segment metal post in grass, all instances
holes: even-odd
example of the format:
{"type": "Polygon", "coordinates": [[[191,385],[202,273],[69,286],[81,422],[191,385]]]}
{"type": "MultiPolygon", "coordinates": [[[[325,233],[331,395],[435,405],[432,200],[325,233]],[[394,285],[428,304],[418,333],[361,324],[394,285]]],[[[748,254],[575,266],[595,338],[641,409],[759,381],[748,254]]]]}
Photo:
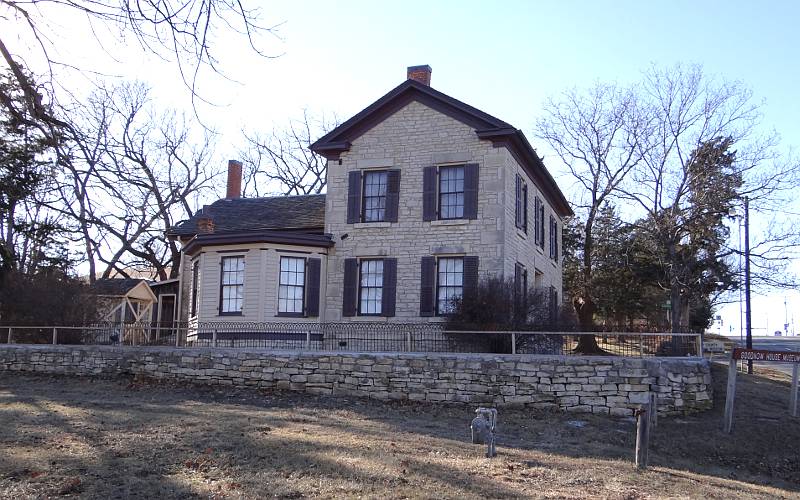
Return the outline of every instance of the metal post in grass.
{"type": "Polygon", "coordinates": [[[649,433],[650,413],[651,411],[649,403],[636,410],[637,424],[636,444],[635,455],[636,465],[638,469],[646,469],[648,464],[649,433]]]}
{"type": "Polygon", "coordinates": [[[53,345],[57,345],[57,327],[53,327],[52,336],[52,343],[53,345]]]}
{"type": "Polygon", "coordinates": [[[798,393],[800,381],[799,382],[800,376],[799,374],[800,370],[800,364],[796,363],[793,365],[792,379],[790,401],[790,414],[794,417],[798,417],[798,393]]]}
{"type": "Polygon", "coordinates": [[[723,426],[724,433],[731,433],[733,417],[736,384],[737,372],[737,360],[732,352],[729,367],[727,385],[727,389],[725,405],[725,412],[723,426]]]}

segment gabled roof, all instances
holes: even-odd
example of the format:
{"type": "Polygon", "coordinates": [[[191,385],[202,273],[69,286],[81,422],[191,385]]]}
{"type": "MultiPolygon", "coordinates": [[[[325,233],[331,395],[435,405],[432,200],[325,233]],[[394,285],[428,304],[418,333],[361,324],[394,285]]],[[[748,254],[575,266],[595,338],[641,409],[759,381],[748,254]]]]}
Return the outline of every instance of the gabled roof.
{"type": "Polygon", "coordinates": [[[110,297],[117,297],[136,296],[137,298],[145,296],[152,300],[157,300],[149,286],[147,280],[136,278],[107,278],[97,280],[91,286],[91,290],[94,295],[110,297]],[[136,292],[137,288],[141,288],[141,290],[136,292]]]}
{"type": "Polygon", "coordinates": [[[174,237],[190,237],[198,234],[198,219],[209,218],[213,221],[215,235],[228,234],[270,230],[268,231],[294,230],[323,232],[324,226],[325,204],[325,194],[315,195],[281,196],[253,198],[222,199],[204,207],[188,220],[180,222],[167,230],[167,235],[174,237]]]}
{"type": "Polygon", "coordinates": [[[315,142],[311,146],[311,150],[330,159],[338,159],[341,153],[349,150],[352,142],[379,123],[411,102],[416,101],[464,123],[474,128],[479,139],[491,140],[496,146],[505,146],[528,173],[545,195],[550,203],[561,216],[568,216],[573,214],[568,202],[539,157],[522,132],[508,123],[419,82],[409,79],[399,85],[369,106],[315,142]]]}

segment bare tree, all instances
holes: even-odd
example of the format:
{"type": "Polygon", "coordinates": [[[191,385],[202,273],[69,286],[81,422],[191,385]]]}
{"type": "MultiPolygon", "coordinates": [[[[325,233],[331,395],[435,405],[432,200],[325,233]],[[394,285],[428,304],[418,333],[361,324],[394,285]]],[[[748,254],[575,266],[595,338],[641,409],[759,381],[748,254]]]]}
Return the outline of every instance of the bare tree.
{"type": "Polygon", "coordinates": [[[72,125],[70,131],[80,131],[70,136],[72,148],[65,162],[65,181],[62,185],[60,207],[73,223],[77,237],[85,248],[90,262],[90,280],[115,275],[146,274],[162,279],[176,277],[179,271],[180,251],[176,244],[165,237],[164,231],[178,221],[191,216],[198,197],[211,188],[211,181],[215,174],[210,167],[211,146],[208,132],[193,138],[184,118],[172,112],[156,113],[149,99],[149,89],[140,84],[124,84],[94,94],[89,106],[81,108],[80,127],[72,125]],[[98,263],[105,267],[101,272],[97,268],[98,263]]]}
{"type": "MultiPolygon", "coordinates": [[[[728,210],[746,195],[766,220],[791,200],[792,189],[798,185],[798,163],[780,160],[775,136],[757,137],[755,132],[760,123],[760,103],[754,101],[751,91],[739,83],[721,82],[705,77],[700,66],[677,66],[666,69],[651,68],[641,81],[623,91],[613,86],[598,85],[584,93],[568,92],[559,102],[550,101],[538,126],[539,135],[547,141],[574,177],[580,196],[577,205],[588,223],[581,235],[581,271],[574,304],[583,328],[591,328],[595,310],[592,271],[596,235],[591,231],[602,203],[613,199],[621,213],[645,239],[664,275],[659,285],[670,295],[672,327],[675,331],[686,327],[689,298],[710,295],[714,301],[723,289],[704,282],[719,279],[722,287],[736,286],[720,263],[738,251],[730,244],[725,219],[728,210]]],[[[763,284],[779,285],[775,272],[784,268],[787,254],[797,247],[798,232],[790,226],[772,226],[754,246],[753,256],[757,269],[763,269],[760,280],[763,284]]],[[[578,350],[594,352],[597,344],[587,335],[578,350]]]]}
{"type": "MultiPolygon", "coordinates": [[[[708,242],[715,238],[709,232],[713,227],[729,236],[722,219],[745,195],[764,213],[785,202],[788,194],[798,185],[798,164],[782,161],[776,150],[777,139],[773,136],[759,137],[755,133],[761,119],[760,103],[754,101],[751,91],[738,82],[717,82],[705,76],[699,66],[676,66],[668,69],[650,68],[640,86],[640,93],[647,101],[652,119],[640,163],[620,191],[622,198],[630,202],[634,210],[644,215],[637,220],[638,229],[656,242],[667,273],[663,285],[669,292],[672,330],[677,332],[687,327],[688,300],[698,291],[708,287],[686,264],[685,253],[693,248],[707,255],[701,255],[708,263],[726,258],[736,251],[729,245],[708,247],[708,242]]],[[[786,260],[775,255],[777,247],[781,254],[797,245],[797,230],[770,233],[754,246],[759,249],[752,257],[765,267],[773,270],[786,260]]]]}
{"type": "Polygon", "coordinates": [[[338,126],[337,119],[327,120],[324,115],[319,118],[312,117],[305,109],[300,120],[290,120],[285,129],[275,130],[265,135],[254,132],[243,131],[247,146],[241,153],[244,169],[243,189],[245,193],[254,196],[278,192],[285,195],[315,194],[325,192],[327,181],[327,160],[310,150],[311,143],[318,137],[338,126]]]}
{"type": "MultiPolygon", "coordinates": [[[[255,45],[261,33],[274,33],[274,27],[263,27],[258,24],[259,10],[246,8],[242,2],[225,0],[148,0],[112,2],[103,0],[52,1],[48,0],[32,0],[25,2],[10,0],[0,0],[0,19],[14,24],[17,29],[0,31],[0,55],[15,77],[26,98],[19,103],[0,92],[0,103],[8,113],[49,133],[53,127],[67,127],[68,122],[57,115],[49,104],[55,103],[59,79],[55,77],[58,70],[75,69],[74,65],[55,56],[59,38],[50,22],[51,18],[66,13],[78,14],[87,21],[86,32],[94,36],[97,45],[104,48],[105,43],[126,45],[128,38],[134,38],[144,52],[176,63],[184,83],[194,98],[198,97],[198,80],[203,68],[219,73],[219,61],[213,54],[214,44],[219,37],[233,32],[242,36],[256,53],[268,57],[255,45]],[[42,63],[50,74],[41,80],[41,86],[33,85],[22,68],[33,65],[33,58],[42,63]],[[110,41],[105,36],[117,37],[110,41]]],[[[86,74],[95,68],[80,68],[86,74]]]]}
{"type": "MultiPolygon", "coordinates": [[[[537,123],[537,135],[548,143],[569,171],[579,192],[577,207],[585,223],[582,234],[579,280],[581,285],[572,291],[572,303],[583,331],[590,331],[594,328],[593,321],[597,300],[593,286],[592,271],[595,259],[595,244],[594,223],[603,205],[616,195],[620,185],[641,160],[646,149],[644,137],[648,132],[648,117],[642,114],[635,91],[597,82],[594,87],[581,91],[574,89],[565,92],[558,100],[550,99],[545,106],[544,115],[537,123]]],[[[577,351],[588,353],[601,351],[593,335],[585,335],[580,338],[577,351]]]]}

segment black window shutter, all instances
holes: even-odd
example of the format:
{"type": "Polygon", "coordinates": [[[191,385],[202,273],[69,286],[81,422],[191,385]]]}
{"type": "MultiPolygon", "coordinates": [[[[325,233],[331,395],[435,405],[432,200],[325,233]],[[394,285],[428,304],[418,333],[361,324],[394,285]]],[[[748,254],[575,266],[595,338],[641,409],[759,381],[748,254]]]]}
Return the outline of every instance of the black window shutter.
{"type": "Polygon", "coordinates": [[[523,205],[522,228],[527,235],[528,229],[528,188],[527,183],[523,189],[523,205]]]}
{"type": "Polygon", "coordinates": [[[522,227],[521,201],[522,195],[522,180],[518,173],[515,178],[515,225],[518,229],[522,227]]]}
{"type": "Polygon", "coordinates": [[[466,164],[464,172],[464,218],[469,219],[477,219],[478,203],[478,191],[479,169],[478,164],[466,164]]]}
{"type": "Polygon", "coordinates": [[[476,292],[478,287],[478,276],[479,258],[476,256],[465,256],[463,260],[463,292],[464,296],[469,296],[476,292]]]}
{"type": "Polygon", "coordinates": [[[313,317],[319,316],[320,296],[320,285],[321,263],[321,259],[317,258],[308,258],[307,263],[306,288],[306,316],[313,317]]]}
{"type": "Polygon", "coordinates": [[[423,176],[423,221],[432,221],[436,219],[436,178],[437,170],[435,166],[424,167],[423,176]]]}
{"type": "Polygon", "coordinates": [[[348,193],[347,216],[347,223],[351,224],[360,222],[361,188],[361,171],[350,171],[348,177],[348,193]]]}
{"type": "Polygon", "coordinates": [[[534,230],[535,236],[534,241],[535,239],[535,244],[540,244],[540,236],[541,234],[540,225],[542,222],[540,219],[540,205],[541,203],[539,198],[535,196],[535,204],[534,209],[535,215],[534,220],[535,218],[534,230]]]}
{"type": "Polygon", "coordinates": [[[387,184],[386,197],[385,220],[388,222],[398,222],[399,201],[400,179],[400,170],[395,169],[387,171],[387,184]]]}
{"type": "Polygon", "coordinates": [[[386,317],[391,317],[395,316],[396,302],[397,264],[397,258],[387,258],[383,260],[383,278],[382,301],[382,315],[386,317]]]}
{"type": "Polygon", "coordinates": [[[554,233],[554,244],[555,252],[554,259],[555,259],[557,263],[559,259],[558,236],[558,222],[554,221],[553,231],[554,233]]]}
{"type": "Polygon", "coordinates": [[[436,262],[434,257],[430,256],[424,256],[421,260],[420,316],[426,317],[435,315],[435,284],[436,262]]]}
{"type": "Polygon", "coordinates": [[[521,301],[522,297],[523,268],[521,264],[515,262],[514,277],[514,297],[515,305],[518,307],[521,301]]]}
{"type": "Polygon", "coordinates": [[[354,258],[347,258],[344,262],[343,304],[343,316],[348,317],[356,315],[357,298],[358,288],[358,260],[354,258]]]}

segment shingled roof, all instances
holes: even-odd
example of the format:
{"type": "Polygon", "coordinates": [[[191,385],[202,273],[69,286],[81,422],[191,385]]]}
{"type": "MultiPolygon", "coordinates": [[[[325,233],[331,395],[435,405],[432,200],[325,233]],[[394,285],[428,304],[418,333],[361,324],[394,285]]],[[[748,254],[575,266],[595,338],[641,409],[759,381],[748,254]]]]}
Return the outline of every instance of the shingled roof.
{"type": "Polygon", "coordinates": [[[261,231],[302,230],[309,231],[320,231],[324,230],[325,206],[325,194],[319,195],[282,196],[253,198],[221,199],[205,207],[188,220],[180,222],[167,230],[167,235],[175,237],[188,237],[198,234],[198,219],[209,218],[213,221],[215,235],[261,231]]]}
{"type": "Polygon", "coordinates": [[[124,296],[134,288],[143,282],[148,280],[133,278],[107,278],[105,279],[98,279],[91,287],[92,292],[97,295],[110,296],[124,296]]]}

